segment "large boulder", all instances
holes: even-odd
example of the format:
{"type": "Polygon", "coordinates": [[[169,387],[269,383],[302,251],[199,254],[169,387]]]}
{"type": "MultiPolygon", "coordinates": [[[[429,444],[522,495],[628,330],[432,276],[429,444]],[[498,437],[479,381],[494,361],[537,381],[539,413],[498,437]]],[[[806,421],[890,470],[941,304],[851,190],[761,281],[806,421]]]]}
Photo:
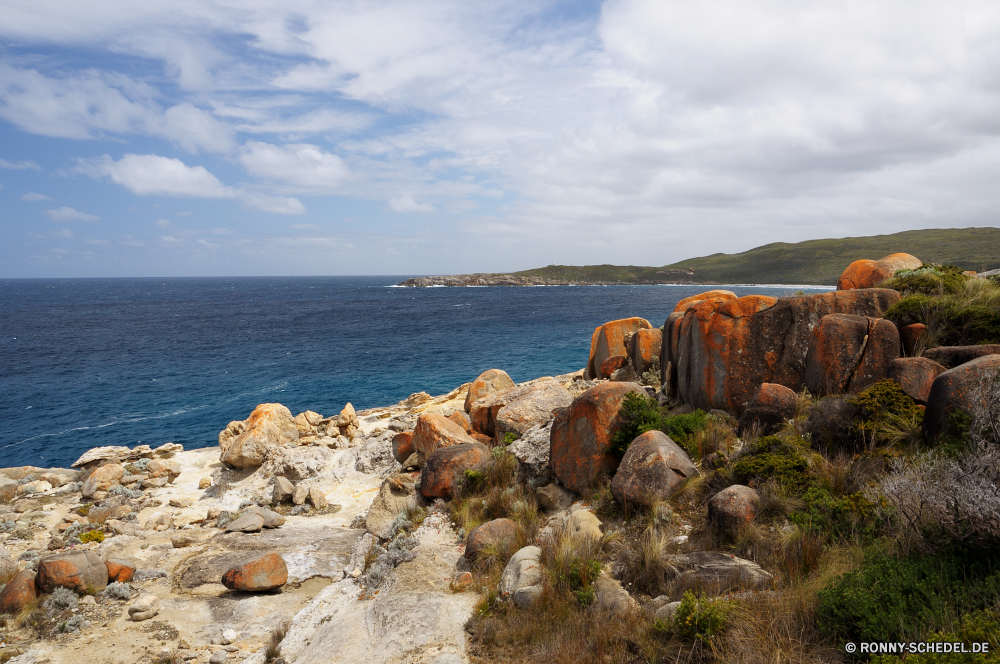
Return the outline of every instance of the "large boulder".
{"type": "Polygon", "coordinates": [[[108,569],[103,560],[93,551],[73,551],[42,557],[39,561],[37,583],[42,592],[51,593],[58,587],[65,587],[80,594],[103,590],[108,584],[108,569]]]}
{"type": "Polygon", "coordinates": [[[924,357],[908,357],[896,359],[890,364],[888,374],[888,378],[898,383],[904,392],[920,404],[926,404],[934,380],[947,369],[940,364],[924,357]]]}
{"type": "Polygon", "coordinates": [[[662,431],[649,431],[638,436],[625,452],[611,485],[612,495],[621,503],[647,505],[658,500],[666,500],[689,478],[697,476],[699,472],[685,451],[662,431]]]}
{"type": "Polygon", "coordinates": [[[24,570],[17,573],[6,585],[0,593],[0,613],[16,614],[26,606],[37,600],[36,573],[30,570],[24,570]]]}
{"type": "Polygon", "coordinates": [[[759,427],[765,433],[770,433],[778,428],[788,420],[794,417],[798,398],[795,392],[786,387],[772,383],[763,383],[747,406],[739,421],[738,428],[741,433],[749,430],[755,426],[759,427]]]}
{"type": "Polygon", "coordinates": [[[660,355],[663,336],[662,330],[657,328],[640,329],[629,339],[629,358],[635,372],[640,377],[652,364],[654,359],[658,359],[660,355]]]}
{"type": "Polygon", "coordinates": [[[598,374],[599,376],[608,378],[612,377],[615,372],[627,365],[628,359],[627,355],[613,355],[604,360],[600,365],[598,374]]]}
{"type": "Polygon", "coordinates": [[[824,316],[835,313],[846,313],[878,318],[902,297],[897,291],[885,289],[869,289],[824,293],[778,299],[757,294],[721,302],[717,298],[706,300],[687,310],[671,332],[677,342],[663,345],[671,348],[667,359],[676,377],[672,379],[682,402],[704,410],[720,409],[740,415],[762,383],[777,383],[800,393],[804,386],[806,359],[813,328],[824,316]]]}
{"type": "Polygon", "coordinates": [[[852,262],[844,271],[838,281],[837,290],[847,290],[875,288],[884,281],[891,278],[900,270],[911,270],[919,268],[922,264],[921,260],[911,255],[903,253],[896,253],[879,260],[873,260],[863,259],[852,262]]]}
{"type": "Polygon", "coordinates": [[[772,576],[755,563],[732,555],[720,552],[700,551],[689,553],[666,556],[666,562],[680,574],[675,580],[675,587],[696,588],[707,594],[720,594],[734,588],[752,588],[759,589],[769,587],[774,581],[772,576]]]}
{"type": "Polygon", "coordinates": [[[758,514],[760,502],[759,494],[752,488],[741,485],[733,485],[718,492],[708,502],[708,520],[716,527],[725,531],[735,531],[753,521],[758,514]]]}
{"type": "Polygon", "coordinates": [[[476,560],[485,548],[499,546],[504,540],[511,542],[517,537],[517,525],[513,520],[506,518],[499,518],[481,524],[472,529],[469,533],[466,542],[465,556],[471,560],[476,560]]]}
{"type": "Polygon", "coordinates": [[[509,389],[515,385],[513,381],[505,371],[497,369],[491,369],[480,374],[470,386],[464,405],[464,408],[467,413],[471,411],[473,404],[479,399],[493,392],[509,389]]]}
{"type": "Polygon", "coordinates": [[[628,354],[625,345],[626,338],[641,329],[652,329],[651,324],[643,318],[634,317],[608,322],[598,327],[593,334],[591,348],[587,368],[587,376],[593,378],[606,378],[610,376],[601,373],[601,368],[604,361],[613,356],[619,355],[624,356],[628,354]]]}
{"type": "Polygon", "coordinates": [[[403,431],[394,435],[391,442],[393,455],[394,459],[400,463],[404,463],[415,451],[413,444],[413,431],[403,431]]]}
{"type": "Polygon", "coordinates": [[[551,423],[544,426],[537,426],[530,429],[520,438],[507,446],[507,451],[517,458],[520,465],[521,474],[531,487],[539,487],[548,483],[551,478],[550,453],[550,441],[551,423]]]}
{"type": "Polygon", "coordinates": [[[473,431],[493,438],[496,433],[496,418],[500,410],[513,401],[530,393],[536,388],[532,385],[521,385],[510,388],[489,393],[472,404],[470,412],[470,418],[473,431]]]}
{"type": "Polygon", "coordinates": [[[805,371],[805,385],[813,395],[858,393],[887,377],[889,364],[900,356],[900,343],[898,331],[893,322],[883,319],[847,314],[831,314],[823,317],[812,332],[807,353],[805,371]]]}
{"type": "Polygon", "coordinates": [[[609,451],[611,440],[620,425],[618,417],[623,399],[629,393],[646,394],[637,384],[614,382],[596,385],[577,396],[566,409],[558,411],[552,425],[550,437],[550,462],[553,472],[569,490],[579,493],[585,490],[602,474],[612,475],[618,466],[619,459],[609,451]]]}
{"type": "Polygon", "coordinates": [[[430,413],[423,413],[418,418],[413,433],[412,441],[414,450],[425,455],[429,455],[439,448],[462,444],[466,444],[476,442],[466,432],[464,428],[440,414],[430,413]]]}
{"type": "Polygon", "coordinates": [[[96,468],[83,484],[82,493],[85,498],[91,498],[99,491],[105,492],[118,485],[124,474],[124,470],[123,466],[117,463],[111,463],[96,468]]]}
{"type": "Polygon", "coordinates": [[[298,441],[299,433],[289,409],[278,403],[265,403],[257,406],[248,418],[241,422],[232,422],[219,435],[219,444],[221,449],[220,460],[228,466],[244,469],[260,467],[271,452],[285,444],[298,441]]]}
{"type": "Polygon", "coordinates": [[[915,323],[899,328],[900,339],[904,353],[908,356],[914,356],[916,352],[916,347],[919,341],[926,332],[927,326],[922,323],[915,323]]]}
{"type": "Polygon", "coordinates": [[[283,559],[278,553],[270,552],[256,557],[228,569],[222,577],[221,581],[224,586],[230,589],[248,592],[260,592],[272,590],[279,588],[287,582],[288,576],[287,567],[283,559]]]}
{"type": "Polygon", "coordinates": [[[461,485],[465,471],[471,470],[484,463],[491,457],[489,447],[477,442],[441,447],[428,456],[421,472],[421,494],[428,498],[449,498],[461,485]]]}
{"type": "Polygon", "coordinates": [[[416,474],[397,473],[384,480],[375,499],[369,509],[366,517],[365,524],[369,532],[382,539],[386,539],[394,535],[392,528],[394,521],[399,514],[409,509],[417,507],[416,482],[416,474]]]}
{"type": "Polygon", "coordinates": [[[512,400],[498,410],[495,417],[495,435],[501,439],[506,432],[512,432],[521,437],[534,427],[544,426],[553,420],[553,411],[569,406],[573,400],[573,396],[559,384],[553,381],[544,382],[525,394],[512,400]]]}
{"type": "Polygon", "coordinates": [[[929,441],[934,441],[940,436],[954,433],[952,426],[951,417],[953,413],[964,412],[971,415],[975,409],[976,394],[983,386],[984,381],[996,376],[1000,369],[1000,354],[981,357],[943,372],[933,382],[927,402],[923,423],[924,436],[929,441]]]}
{"type": "Polygon", "coordinates": [[[921,356],[940,364],[947,369],[951,369],[981,357],[991,355],[1000,354],[1000,344],[984,344],[983,345],[938,347],[925,350],[921,356]]]}
{"type": "Polygon", "coordinates": [[[541,550],[538,546],[527,546],[517,551],[508,562],[501,576],[498,589],[501,598],[511,598],[518,589],[540,585],[542,581],[541,550]]]}
{"type": "Polygon", "coordinates": [[[672,313],[684,313],[690,308],[708,299],[718,299],[720,302],[737,299],[737,295],[733,291],[719,289],[715,289],[684,298],[679,301],[672,313]]]}

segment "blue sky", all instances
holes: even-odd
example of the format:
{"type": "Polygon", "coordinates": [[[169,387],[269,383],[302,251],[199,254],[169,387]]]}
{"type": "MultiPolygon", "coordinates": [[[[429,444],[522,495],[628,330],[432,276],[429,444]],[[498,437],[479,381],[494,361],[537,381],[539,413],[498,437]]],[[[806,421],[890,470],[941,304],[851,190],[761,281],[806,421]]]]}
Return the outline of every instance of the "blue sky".
{"type": "Polygon", "coordinates": [[[770,242],[886,233],[916,228],[1000,226],[1000,7],[994,2],[860,2],[612,0],[608,2],[327,2],[175,0],[169,3],[5,0],[0,30],[0,277],[389,274],[425,274],[514,270],[550,264],[667,264],[690,256],[739,251],[770,242]]]}

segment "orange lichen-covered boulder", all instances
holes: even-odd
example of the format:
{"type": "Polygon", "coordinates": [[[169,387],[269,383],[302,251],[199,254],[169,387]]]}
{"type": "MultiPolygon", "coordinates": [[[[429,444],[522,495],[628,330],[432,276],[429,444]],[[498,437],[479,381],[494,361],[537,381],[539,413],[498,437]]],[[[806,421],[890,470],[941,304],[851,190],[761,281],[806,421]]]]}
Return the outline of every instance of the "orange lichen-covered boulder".
{"type": "Polygon", "coordinates": [[[744,432],[756,426],[760,427],[765,433],[769,433],[794,416],[797,402],[797,396],[795,392],[784,386],[771,383],[763,383],[746,408],[739,421],[738,427],[740,432],[744,432]]]}
{"type": "Polygon", "coordinates": [[[415,451],[413,443],[414,431],[403,431],[394,435],[391,442],[392,446],[393,456],[397,462],[402,463],[406,461],[415,451]]]}
{"type": "Polygon", "coordinates": [[[848,266],[838,280],[837,289],[841,290],[864,289],[877,287],[881,283],[895,275],[896,271],[917,269],[922,265],[922,261],[914,256],[903,253],[896,253],[879,260],[870,260],[864,259],[855,261],[848,266]]]}
{"type": "Polygon", "coordinates": [[[514,432],[519,438],[533,427],[547,425],[553,418],[553,411],[566,407],[572,402],[573,396],[556,381],[546,381],[539,384],[532,390],[508,403],[497,411],[494,419],[496,436],[499,440],[506,432],[514,432]]]}
{"type": "Polygon", "coordinates": [[[129,562],[121,559],[110,558],[104,561],[107,569],[109,582],[127,582],[131,580],[136,570],[135,566],[129,562]]]}
{"type": "Polygon", "coordinates": [[[440,414],[424,413],[418,417],[413,433],[412,443],[414,450],[428,456],[439,448],[448,446],[474,442],[464,428],[440,414]]]}
{"type": "Polygon", "coordinates": [[[233,421],[219,435],[219,443],[221,450],[220,460],[226,465],[237,468],[255,468],[262,465],[267,455],[287,443],[297,441],[299,437],[298,430],[289,409],[278,403],[259,404],[245,421],[233,421]]]}
{"type": "Polygon", "coordinates": [[[823,317],[813,330],[806,359],[805,382],[807,388],[813,395],[827,395],[859,392],[886,378],[890,363],[900,356],[900,344],[898,332],[894,324],[888,320],[848,314],[831,314],[823,317]]]}
{"type": "Polygon", "coordinates": [[[471,406],[470,417],[473,431],[492,437],[496,434],[496,418],[500,410],[512,402],[530,393],[536,388],[531,385],[522,385],[490,393],[479,399],[471,406]]]}
{"type": "Polygon", "coordinates": [[[448,419],[462,427],[467,433],[471,433],[472,429],[470,420],[465,411],[457,411],[448,416],[448,419]]]}
{"type": "Polygon", "coordinates": [[[82,493],[85,498],[89,498],[99,491],[107,491],[118,485],[125,473],[123,466],[117,463],[111,463],[96,468],[83,484],[82,493]]]}
{"type": "Polygon", "coordinates": [[[971,415],[976,405],[977,393],[982,387],[983,379],[1000,370],[1000,355],[986,355],[943,372],[934,380],[928,398],[923,423],[924,436],[929,441],[935,441],[939,436],[952,434],[952,414],[961,411],[971,415]]]}
{"type": "Polygon", "coordinates": [[[926,405],[934,380],[947,369],[938,363],[923,357],[908,357],[894,360],[889,367],[888,378],[898,383],[905,393],[919,403],[926,405]]]}
{"type": "Polygon", "coordinates": [[[949,346],[932,348],[925,351],[922,356],[943,365],[946,369],[951,369],[983,356],[1000,354],[1000,345],[994,344],[984,344],[971,346],[949,346]]]}
{"type": "Polygon", "coordinates": [[[720,301],[725,301],[737,299],[736,295],[733,291],[717,289],[708,291],[682,299],[675,307],[673,313],[683,313],[688,309],[708,299],[717,299],[720,301]]]}
{"type": "Polygon", "coordinates": [[[230,568],[222,577],[221,581],[224,586],[230,589],[248,592],[260,592],[278,589],[288,581],[288,572],[286,564],[279,554],[272,552],[259,556],[230,568]]]}
{"type": "Polygon", "coordinates": [[[708,517],[710,523],[723,530],[735,530],[753,521],[758,514],[760,502],[759,494],[752,488],[741,485],[733,485],[715,494],[708,502],[708,517]]]}
{"type": "Polygon", "coordinates": [[[17,573],[6,585],[0,593],[0,613],[16,614],[22,609],[36,600],[38,596],[36,585],[36,572],[28,570],[24,570],[17,573]]]}
{"type": "Polygon", "coordinates": [[[902,297],[897,291],[884,289],[863,289],[776,299],[771,297],[753,295],[723,302],[707,300],[687,310],[677,326],[675,347],[667,359],[675,368],[677,393],[682,402],[706,410],[719,408],[740,416],[762,383],[777,383],[798,392],[803,389],[806,360],[813,327],[827,314],[848,313],[878,318],[902,297]]]}
{"type": "Polygon", "coordinates": [[[485,445],[492,445],[493,440],[492,437],[474,431],[470,435],[474,440],[481,443],[485,445]]]}
{"type": "Polygon", "coordinates": [[[474,469],[487,461],[490,456],[489,447],[477,442],[439,448],[428,456],[421,472],[421,494],[428,498],[449,498],[460,487],[466,471],[474,469]]]}
{"type": "Polygon", "coordinates": [[[619,502],[647,505],[658,500],[666,500],[689,478],[697,476],[699,472],[686,452],[662,431],[650,431],[640,435],[631,443],[623,456],[611,485],[612,494],[619,502]]]}
{"type": "Polygon", "coordinates": [[[588,376],[595,378],[607,378],[609,375],[601,373],[601,366],[609,357],[628,354],[625,344],[626,336],[636,333],[639,329],[651,329],[651,324],[643,318],[633,317],[608,322],[598,328],[594,332],[588,363],[588,376]]]}
{"type": "Polygon", "coordinates": [[[903,327],[899,329],[900,340],[904,351],[907,356],[914,356],[916,347],[919,340],[926,332],[927,325],[920,323],[915,323],[903,327]]]}
{"type": "Polygon", "coordinates": [[[611,440],[619,425],[619,414],[623,400],[628,393],[646,394],[641,387],[633,383],[615,382],[601,384],[587,390],[575,398],[568,408],[556,412],[550,435],[550,463],[554,474],[558,477],[565,488],[578,493],[584,490],[602,473],[612,474],[618,466],[619,459],[608,451],[611,440]]]}
{"type": "Polygon", "coordinates": [[[58,587],[65,587],[79,594],[102,590],[108,585],[108,569],[103,560],[93,551],[73,551],[43,557],[39,560],[37,582],[42,592],[51,593],[58,587]]]}
{"type": "Polygon", "coordinates": [[[616,371],[626,364],[628,359],[626,355],[614,355],[606,359],[601,363],[599,375],[605,377],[609,377],[616,371]]]}
{"type": "Polygon", "coordinates": [[[640,376],[652,365],[654,359],[660,357],[663,334],[662,330],[657,328],[641,329],[631,336],[629,347],[629,357],[636,374],[640,376]]]}
{"type": "Polygon", "coordinates": [[[498,545],[504,540],[513,541],[517,534],[517,524],[509,518],[499,518],[481,524],[469,532],[466,543],[465,557],[475,561],[484,548],[498,545]]]}
{"type": "Polygon", "coordinates": [[[470,386],[464,405],[464,408],[467,413],[471,411],[473,404],[479,399],[493,392],[508,389],[516,385],[505,371],[497,369],[489,369],[478,376],[470,386]]]}

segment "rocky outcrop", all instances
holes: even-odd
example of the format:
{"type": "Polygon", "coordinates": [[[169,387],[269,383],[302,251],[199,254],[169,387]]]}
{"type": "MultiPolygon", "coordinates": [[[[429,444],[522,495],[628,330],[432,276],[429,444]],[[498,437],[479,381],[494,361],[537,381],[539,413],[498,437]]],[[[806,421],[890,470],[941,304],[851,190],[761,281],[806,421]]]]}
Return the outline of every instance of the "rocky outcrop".
{"type": "Polygon", "coordinates": [[[502,438],[504,433],[513,432],[519,437],[524,436],[531,428],[547,426],[552,420],[554,411],[569,406],[574,397],[559,384],[554,382],[542,382],[541,384],[524,394],[510,401],[498,410],[494,419],[496,438],[502,438]]]}
{"type": "Polygon", "coordinates": [[[812,332],[807,353],[805,371],[805,386],[813,395],[825,395],[861,392],[887,376],[890,363],[900,356],[900,342],[897,329],[892,322],[884,319],[847,314],[831,314],[823,317],[812,332]]]}
{"type": "Polygon", "coordinates": [[[798,392],[803,389],[807,354],[813,329],[824,316],[835,313],[846,313],[877,318],[902,298],[897,291],[882,289],[867,289],[825,293],[780,299],[754,295],[721,302],[717,299],[708,299],[688,309],[681,319],[673,320],[671,334],[677,340],[663,345],[671,350],[666,359],[676,376],[672,380],[681,401],[703,410],[720,409],[740,415],[762,383],[777,383],[798,392]]]}
{"type": "Polygon", "coordinates": [[[771,383],[763,383],[753,397],[740,418],[737,429],[742,433],[746,432],[756,426],[764,433],[771,433],[782,426],[786,421],[794,417],[797,403],[797,396],[795,392],[784,386],[771,383]]]}
{"type": "Polygon", "coordinates": [[[496,418],[500,410],[513,401],[530,393],[536,388],[531,385],[522,385],[490,393],[475,401],[472,405],[470,412],[470,419],[474,432],[482,434],[493,438],[496,434],[496,418]]]}
{"type": "Polygon", "coordinates": [[[222,576],[221,583],[229,589],[249,592],[260,592],[278,589],[288,581],[288,569],[282,557],[278,554],[273,552],[258,556],[232,567],[222,576]]]}
{"type": "Polygon", "coordinates": [[[421,494],[428,498],[449,498],[461,485],[465,471],[473,469],[487,461],[490,455],[489,448],[477,442],[441,447],[428,456],[421,472],[421,494]]]}
{"type": "Polygon", "coordinates": [[[39,561],[37,583],[42,592],[50,593],[59,587],[64,587],[80,594],[102,590],[108,585],[108,570],[103,560],[92,551],[75,551],[42,557],[39,561]]]}
{"type": "Polygon", "coordinates": [[[1000,355],[987,355],[945,371],[934,380],[928,397],[923,423],[924,436],[929,441],[935,441],[940,437],[953,433],[951,417],[953,413],[962,412],[971,415],[974,410],[977,391],[981,389],[985,380],[995,377],[1000,370],[1000,355]]]}
{"type": "Polygon", "coordinates": [[[431,413],[424,413],[419,416],[414,430],[412,440],[414,450],[426,456],[431,454],[437,449],[454,445],[474,443],[475,441],[466,433],[465,429],[442,415],[431,413]]]}
{"type": "Polygon", "coordinates": [[[628,393],[645,394],[641,387],[632,383],[603,383],[584,391],[565,409],[558,411],[553,422],[550,437],[550,463],[554,474],[566,488],[579,493],[589,486],[602,474],[612,475],[618,466],[619,459],[609,451],[611,440],[619,425],[618,417],[623,399],[628,393]]]}
{"type": "Polygon", "coordinates": [[[837,290],[847,290],[875,288],[884,281],[891,278],[900,270],[911,270],[919,268],[922,264],[921,260],[911,255],[903,253],[896,253],[879,260],[872,260],[864,259],[855,261],[848,266],[839,278],[837,286],[837,290]]]}
{"type": "Polygon", "coordinates": [[[470,386],[465,401],[464,408],[467,413],[471,412],[472,406],[479,399],[491,393],[512,388],[515,384],[505,371],[497,369],[489,369],[478,376],[470,386]]]}
{"type": "Polygon", "coordinates": [[[106,492],[119,484],[124,475],[124,467],[114,462],[95,469],[84,483],[82,489],[82,493],[85,498],[91,498],[98,492],[106,492]]]}
{"type": "Polygon", "coordinates": [[[639,505],[648,505],[661,500],[667,500],[688,479],[700,474],[685,451],[668,436],[660,431],[649,431],[638,436],[630,445],[623,457],[611,484],[612,495],[621,503],[631,503],[639,505]]]}
{"type": "Polygon", "coordinates": [[[626,338],[642,329],[652,329],[650,323],[645,319],[635,317],[608,322],[598,327],[593,334],[591,348],[587,368],[587,377],[607,378],[611,375],[602,373],[602,366],[605,361],[614,356],[627,356],[627,349],[625,345],[626,338]]]}
{"type": "Polygon", "coordinates": [[[636,375],[641,377],[643,373],[647,371],[653,363],[654,359],[659,359],[661,352],[663,334],[661,328],[653,328],[649,329],[640,329],[629,338],[628,351],[629,360],[636,375]]]}
{"type": "Polygon", "coordinates": [[[758,513],[760,502],[759,494],[752,488],[741,485],[733,485],[715,494],[708,502],[708,517],[710,522],[720,529],[730,531],[735,531],[753,521],[758,513]]]}
{"type": "Polygon", "coordinates": [[[934,381],[946,368],[938,363],[923,357],[907,357],[894,360],[889,367],[888,378],[898,383],[905,393],[920,404],[926,404],[934,381]]]}
{"type": "Polygon", "coordinates": [[[227,465],[239,469],[254,468],[261,466],[269,454],[284,444],[297,441],[299,434],[290,411],[284,405],[273,403],[259,405],[246,420],[232,422],[219,435],[219,443],[221,451],[220,460],[227,465]]]}
{"type": "Polygon", "coordinates": [[[972,346],[954,346],[938,347],[925,350],[922,356],[940,364],[947,369],[951,369],[981,357],[1000,354],[1000,344],[984,344],[972,346]]]}

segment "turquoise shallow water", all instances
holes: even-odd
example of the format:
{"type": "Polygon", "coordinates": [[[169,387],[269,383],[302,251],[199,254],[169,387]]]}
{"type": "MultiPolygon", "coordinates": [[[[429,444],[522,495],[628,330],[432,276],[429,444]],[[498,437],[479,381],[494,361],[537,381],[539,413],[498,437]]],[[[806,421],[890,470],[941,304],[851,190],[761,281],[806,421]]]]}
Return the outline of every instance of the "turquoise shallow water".
{"type": "MultiPolygon", "coordinates": [[[[180,443],[189,449],[217,444],[217,434],[231,420],[245,418],[257,403],[278,401],[297,413],[308,408],[324,414],[337,413],[348,400],[359,409],[394,403],[419,390],[441,395],[491,367],[503,368],[517,381],[578,370],[586,363],[593,327],[616,317],[641,316],[660,326],[678,300],[707,289],[701,286],[596,286],[525,288],[453,288],[407,289],[389,287],[406,277],[385,277],[29,280],[0,280],[0,466],[23,465],[66,466],[92,446],[180,443]]],[[[791,295],[798,287],[731,287],[738,294],[791,295]]]]}

